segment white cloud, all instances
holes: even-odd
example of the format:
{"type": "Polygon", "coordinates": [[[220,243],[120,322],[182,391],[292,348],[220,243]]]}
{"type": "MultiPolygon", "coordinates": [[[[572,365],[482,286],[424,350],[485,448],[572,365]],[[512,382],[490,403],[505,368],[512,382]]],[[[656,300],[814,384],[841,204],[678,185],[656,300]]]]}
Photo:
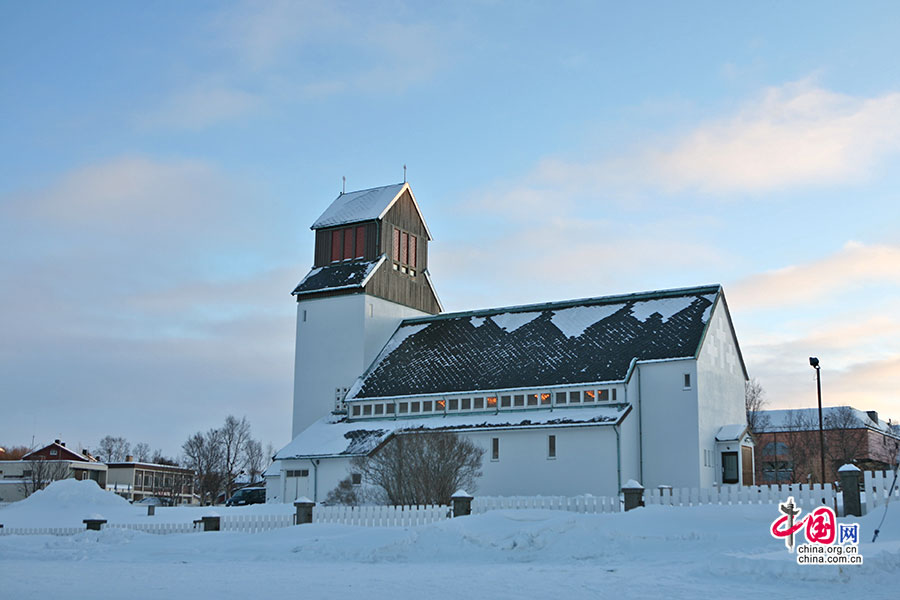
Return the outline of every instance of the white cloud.
{"type": "Polygon", "coordinates": [[[230,86],[226,83],[211,83],[199,84],[177,92],[168,98],[162,106],[138,117],[141,125],[151,128],[160,126],[188,129],[202,129],[220,122],[244,116],[260,108],[264,101],[263,97],[256,93],[230,86]]]}

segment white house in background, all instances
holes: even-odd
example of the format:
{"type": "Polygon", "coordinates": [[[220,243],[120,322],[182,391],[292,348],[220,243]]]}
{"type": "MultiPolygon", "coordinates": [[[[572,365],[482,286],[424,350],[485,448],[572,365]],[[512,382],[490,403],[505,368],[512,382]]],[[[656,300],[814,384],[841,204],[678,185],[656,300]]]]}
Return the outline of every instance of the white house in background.
{"type": "Polygon", "coordinates": [[[428,272],[427,247],[431,237],[408,183],[340,195],[312,227],[316,232],[315,266],[293,292],[298,301],[293,440],[278,452],[266,475],[269,501],[290,502],[301,495],[320,501],[348,475],[360,483],[359,475],[351,473],[351,458],[371,453],[397,436],[450,430],[471,439],[486,450],[477,492],[484,495],[615,495],[630,478],[652,487],[663,485],[698,487],[752,482],[753,466],[743,400],[747,375],[722,288],[717,285],[443,314],[428,272]]]}
{"type": "Polygon", "coordinates": [[[106,486],[107,466],[101,462],[86,449],[79,452],[66,447],[66,443],[58,439],[52,443],[28,453],[21,460],[11,461],[0,461],[0,502],[14,502],[25,498],[37,488],[42,489],[54,480],[72,478],[79,480],[93,480],[101,487],[106,486]]]}

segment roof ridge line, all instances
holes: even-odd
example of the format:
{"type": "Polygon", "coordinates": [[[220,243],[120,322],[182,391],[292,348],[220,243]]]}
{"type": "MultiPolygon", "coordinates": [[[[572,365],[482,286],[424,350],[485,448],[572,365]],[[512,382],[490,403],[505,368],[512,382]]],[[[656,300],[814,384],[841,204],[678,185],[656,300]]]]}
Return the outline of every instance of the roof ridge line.
{"type": "Polygon", "coordinates": [[[592,297],[558,301],[493,308],[479,309],[447,313],[423,317],[418,317],[402,320],[401,325],[422,323],[469,316],[489,316],[513,312],[535,312],[548,309],[586,305],[607,304],[637,300],[683,296],[693,293],[712,292],[720,292],[722,288],[721,284],[709,284],[707,285],[697,286],[605,296],[592,297]]]}

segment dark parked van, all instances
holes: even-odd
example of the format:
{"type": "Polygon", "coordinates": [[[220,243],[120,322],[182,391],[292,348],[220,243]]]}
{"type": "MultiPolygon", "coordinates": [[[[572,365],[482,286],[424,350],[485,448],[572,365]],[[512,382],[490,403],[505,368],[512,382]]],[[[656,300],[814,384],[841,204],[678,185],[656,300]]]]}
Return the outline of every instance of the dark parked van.
{"type": "Polygon", "coordinates": [[[266,499],[265,487],[251,487],[241,489],[235,492],[233,496],[226,501],[226,506],[237,506],[262,503],[265,503],[266,499]]]}

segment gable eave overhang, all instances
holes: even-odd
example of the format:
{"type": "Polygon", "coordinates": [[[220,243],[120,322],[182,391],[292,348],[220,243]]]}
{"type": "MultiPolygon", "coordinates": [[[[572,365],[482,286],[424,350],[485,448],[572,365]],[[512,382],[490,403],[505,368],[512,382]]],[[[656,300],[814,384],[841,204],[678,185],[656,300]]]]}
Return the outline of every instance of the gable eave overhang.
{"type": "Polygon", "coordinates": [[[710,310],[710,316],[705,325],[693,358],[697,359],[706,340],[712,317],[720,302],[725,310],[725,314],[738,356],[745,382],[749,380],[749,376],[736,333],[724,293],[722,286],[718,284],[718,290],[716,295],[716,299],[710,310]]]}
{"type": "Polygon", "coordinates": [[[433,237],[423,215],[409,184],[404,182],[403,186],[391,201],[390,201],[377,218],[380,222],[406,190],[408,191],[414,207],[425,229],[428,241],[432,241],[433,237]]]}

